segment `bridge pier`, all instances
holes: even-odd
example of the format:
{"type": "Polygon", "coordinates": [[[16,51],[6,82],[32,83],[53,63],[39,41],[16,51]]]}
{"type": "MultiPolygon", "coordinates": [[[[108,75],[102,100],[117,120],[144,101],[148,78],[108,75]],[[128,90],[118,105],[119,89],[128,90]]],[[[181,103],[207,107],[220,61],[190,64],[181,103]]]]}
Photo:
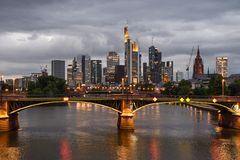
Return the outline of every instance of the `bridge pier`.
{"type": "Polygon", "coordinates": [[[229,113],[219,113],[218,118],[218,122],[219,126],[231,128],[238,129],[240,129],[240,115],[229,113]]]}
{"type": "Polygon", "coordinates": [[[122,101],[121,107],[122,113],[119,113],[118,118],[118,124],[117,124],[119,129],[124,130],[134,130],[134,121],[133,117],[134,115],[132,111],[131,104],[132,102],[131,101],[123,100],[122,101]]]}
{"type": "Polygon", "coordinates": [[[18,129],[19,128],[18,113],[10,115],[8,113],[8,103],[6,102],[2,103],[4,104],[0,104],[0,132],[4,132],[18,129]]]}

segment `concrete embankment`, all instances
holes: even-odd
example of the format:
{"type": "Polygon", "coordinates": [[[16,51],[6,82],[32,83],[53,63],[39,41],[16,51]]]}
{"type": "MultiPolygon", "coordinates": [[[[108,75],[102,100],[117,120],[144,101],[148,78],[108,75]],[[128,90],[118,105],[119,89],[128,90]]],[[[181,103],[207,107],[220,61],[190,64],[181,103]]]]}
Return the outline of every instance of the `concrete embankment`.
{"type": "Polygon", "coordinates": [[[202,104],[190,103],[185,104],[199,109],[210,111],[213,112],[218,112],[218,109],[217,109],[213,106],[205,104],[202,104]]]}

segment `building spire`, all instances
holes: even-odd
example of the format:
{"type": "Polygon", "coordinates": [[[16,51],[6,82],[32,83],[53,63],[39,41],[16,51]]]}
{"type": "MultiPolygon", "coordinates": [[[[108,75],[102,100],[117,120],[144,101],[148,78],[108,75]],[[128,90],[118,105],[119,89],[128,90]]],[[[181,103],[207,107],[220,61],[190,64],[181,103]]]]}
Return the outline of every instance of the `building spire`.
{"type": "Polygon", "coordinates": [[[199,76],[197,75],[203,75],[204,73],[204,68],[203,61],[200,55],[200,52],[199,47],[198,45],[197,55],[194,62],[193,75],[193,79],[195,79],[199,76]]]}
{"type": "Polygon", "coordinates": [[[124,28],[124,42],[126,43],[129,38],[128,29],[128,23],[126,21],[126,24],[124,28]]]}
{"type": "Polygon", "coordinates": [[[198,47],[197,54],[198,58],[200,55],[199,45],[198,47]]]}

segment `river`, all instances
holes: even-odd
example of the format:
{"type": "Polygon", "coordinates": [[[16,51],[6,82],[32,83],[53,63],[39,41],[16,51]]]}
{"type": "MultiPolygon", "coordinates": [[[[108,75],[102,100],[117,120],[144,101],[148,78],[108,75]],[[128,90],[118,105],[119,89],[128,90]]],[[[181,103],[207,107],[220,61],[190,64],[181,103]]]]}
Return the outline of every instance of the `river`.
{"type": "Polygon", "coordinates": [[[40,106],[25,110],[19,113],[20,130],[10,132],[0,133],[0,160],[7,160],[89,160],[129,160],[211,160],[229,160],[240,159],[240,131],[231,129],[224,129],[217,126],[217,116],[209,112],[189,107],[170,105],[155,105],[144,108],[138,111],[135,116],[135,130],[132,132],[119,131],[116,126],[117,122],[117,113],[106,108],[96,105],[84,103],[73,103],[66,106],[40,106]]]}

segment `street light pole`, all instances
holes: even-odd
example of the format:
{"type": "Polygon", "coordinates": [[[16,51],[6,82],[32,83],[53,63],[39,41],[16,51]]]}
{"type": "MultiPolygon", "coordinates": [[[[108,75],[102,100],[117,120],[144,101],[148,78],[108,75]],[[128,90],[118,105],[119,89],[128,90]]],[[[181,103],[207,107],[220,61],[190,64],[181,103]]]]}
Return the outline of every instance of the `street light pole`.
{"type": "Polygon", "coordinates": [[[122,78],[122,95],[124,95],[124,78],[122,78]]]}
{"type": "Polygon", "coordinates": [[[14,84],[15,78],[13,78],[13,96],[14,94],[14,84]]]}
{"type": "Polygon", "coordinates": [[[128,75],[126,75],[126,80],[127,84],[126,85],[127,97],[127,102],[128,100],[128,94],[129,86],[128,75]]]}
{"type": "Polygon", "coordinates": [[[224,91],[225,85],[224,84],[225,80],[223,78],[222,80],[222,96],[224,96],[224,91]]]}

